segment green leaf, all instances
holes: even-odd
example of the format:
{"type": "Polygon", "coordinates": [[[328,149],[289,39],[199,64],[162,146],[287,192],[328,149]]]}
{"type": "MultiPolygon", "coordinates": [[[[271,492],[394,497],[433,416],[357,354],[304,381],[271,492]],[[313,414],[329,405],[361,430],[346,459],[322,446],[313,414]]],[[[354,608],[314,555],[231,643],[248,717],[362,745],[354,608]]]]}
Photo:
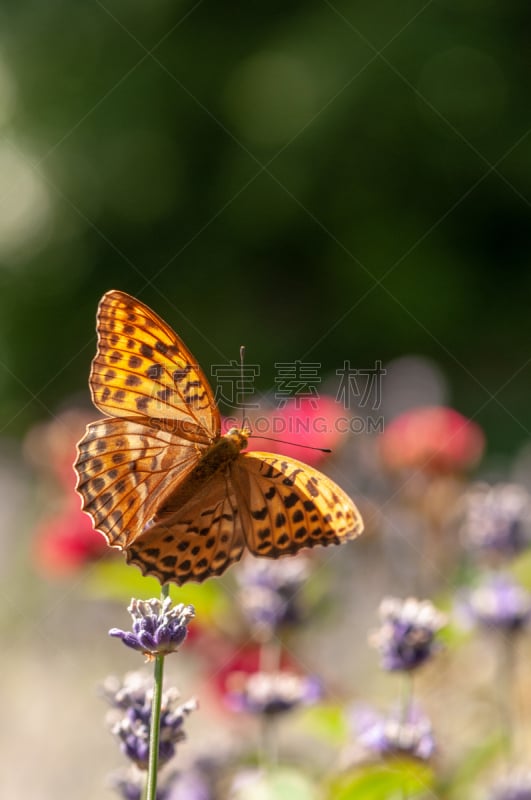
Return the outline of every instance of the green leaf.
{"type": "Polygon", "coordinates": [[[296,724],[302,726],[305,732],[327,740],[335,744],[342,744],[347,740],[349,731],[345,716],[344,709],[340,706],[329,704],[321,704],[305,709],[300,713],[296,724]]]}
{"type": "Polygon", "coordinates": [[[445,797],[459,799],[469,795],[480,774],[498,757],[507,749],[507,739],[499,733],[495,733],[481,742],[478,746],[469,750],[464,754],[460,764],[450,778],[441,784],[445,797]]]}
{"type": "Polygon", "coordinates": [[[318,790],[305,775],[291,768],[280,768],[262,773],[257,773],[256,777],[252,777],[231,794],[231,800],[319,800],[318,790]]]}
{"type": "Polygon", "coordinates": [[[406,795],[409,800],[423,797],[430,794],[434,783],[434,777],[432,769],[424,763],[408,759],[393,759],[382,763],[365,765],[334,780],[330,786],[330,791],[328,796],[330,800],[402,800],[406,795]]]}
{"type": "Polygon", "coordinates": [[[473,631],[467,629],[451,620],[450,620],[443,629],[440,630],[437,635],[437,639],[446,650],[453,650],[468,641],[469,641],[473,634],[473,631]]]}
{"type": "MultiPolygon", "coordinates": [[[[100,561],[91,571],[86,583],[88,591],[96,596],[128,602],[132,597],[143,599],[160,596],[161,590],[160,584],[155,578],[142,576],[138,570],[119,560],[100,561]]],[[[191,604],[195,607],[197,618],[202,622],[210,621],[222,614],[227,612],[228,604],[226,596],[217,580],[213,579],[201,584],[189,584],[183,587],[170,586],[170,596],[175,603],[191,604]]]]}
{"type": "Polygon", "coordinates": [[[531,591],[531,551],[527,551],[521,555],[513,562],[512,571],[516,580],[521,583],[524,588],[531,591]]]}

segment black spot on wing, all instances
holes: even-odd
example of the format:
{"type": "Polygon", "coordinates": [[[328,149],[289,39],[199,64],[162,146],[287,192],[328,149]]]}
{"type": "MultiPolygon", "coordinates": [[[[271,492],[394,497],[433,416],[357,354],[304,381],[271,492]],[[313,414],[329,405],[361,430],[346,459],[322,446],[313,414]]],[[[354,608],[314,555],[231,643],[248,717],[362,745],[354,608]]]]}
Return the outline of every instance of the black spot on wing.
{"type": "Polygon", "coordinates": [[[299,500],[299,498],[297,494],[293,492],[283,498],[284,505],[286,508],[290,508],[294,506],[299,500]]]}

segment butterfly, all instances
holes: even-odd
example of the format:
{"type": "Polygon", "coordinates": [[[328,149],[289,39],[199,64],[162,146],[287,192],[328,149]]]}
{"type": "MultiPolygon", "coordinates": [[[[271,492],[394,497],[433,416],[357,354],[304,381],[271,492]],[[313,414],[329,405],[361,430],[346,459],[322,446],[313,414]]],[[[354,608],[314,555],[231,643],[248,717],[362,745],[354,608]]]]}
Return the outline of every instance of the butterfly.
{"type": "Polygon", "coordinates": [[[358,510],[346,493],[320,472],[292,458],[261,452],[244,452],[251,431],[234,428],[222,436],[220,414],[207,378],[178,335],[151,309],[125,292],[110,290],[101,299],[97,315],[98,344],[89,379],[93,403],[106,417],[89,424],[80,442],[74,467],[83,510],[91,516],[95,529],[102,533],[110,546],[124,551],[128,563],[136,564],[144,575],[153,575],[162,583],[198,582],[222,573],[239,559],[246,548],[257,557],[277,558],[298,552],[301,548],[342,543],[359,535],[364,527],[358,510]]]}

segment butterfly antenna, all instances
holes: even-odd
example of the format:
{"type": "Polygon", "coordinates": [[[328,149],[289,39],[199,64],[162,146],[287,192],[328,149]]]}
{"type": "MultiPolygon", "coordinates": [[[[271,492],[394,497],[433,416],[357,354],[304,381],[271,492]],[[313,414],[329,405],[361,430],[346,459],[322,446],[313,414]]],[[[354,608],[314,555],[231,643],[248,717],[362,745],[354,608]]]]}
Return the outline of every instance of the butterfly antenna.
{"type": "Polygon", "coordinates": [[[243,430],[246,426],[246,421],[244,393],[244,367],[245,349],[245,345],[240,345],[240,378],[241,382],[242,404],[242,422],[241,427],[243,430]]]}
{"type": "Polygon", "coordinates": [[[292,442],[272,437],[263,436],[259,435],[253,435],[249,438],[255,438],[267,440],[280,443],[287,444],[291,446],[314,450],[319,452],[326,453],[330,453],[333,451],[328,448],[324,448],[302,444],[296,442],[292,442]]]}

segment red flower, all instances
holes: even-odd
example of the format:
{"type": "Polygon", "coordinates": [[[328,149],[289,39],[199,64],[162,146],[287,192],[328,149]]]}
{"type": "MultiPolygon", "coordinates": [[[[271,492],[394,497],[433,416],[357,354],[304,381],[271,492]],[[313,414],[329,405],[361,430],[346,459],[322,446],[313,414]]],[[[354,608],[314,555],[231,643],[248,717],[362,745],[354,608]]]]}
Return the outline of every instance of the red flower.
{"type": "Polygon", "coordinates": [[[480,460],[485,444],[484,434],[478,425],[451,408],[443,407],[419,407],[405,412],[392,421],[380,438],[380,450],[383,462],[391,469],[417,469],[427,472],[451,472],[471,468],[480,460]]]}

